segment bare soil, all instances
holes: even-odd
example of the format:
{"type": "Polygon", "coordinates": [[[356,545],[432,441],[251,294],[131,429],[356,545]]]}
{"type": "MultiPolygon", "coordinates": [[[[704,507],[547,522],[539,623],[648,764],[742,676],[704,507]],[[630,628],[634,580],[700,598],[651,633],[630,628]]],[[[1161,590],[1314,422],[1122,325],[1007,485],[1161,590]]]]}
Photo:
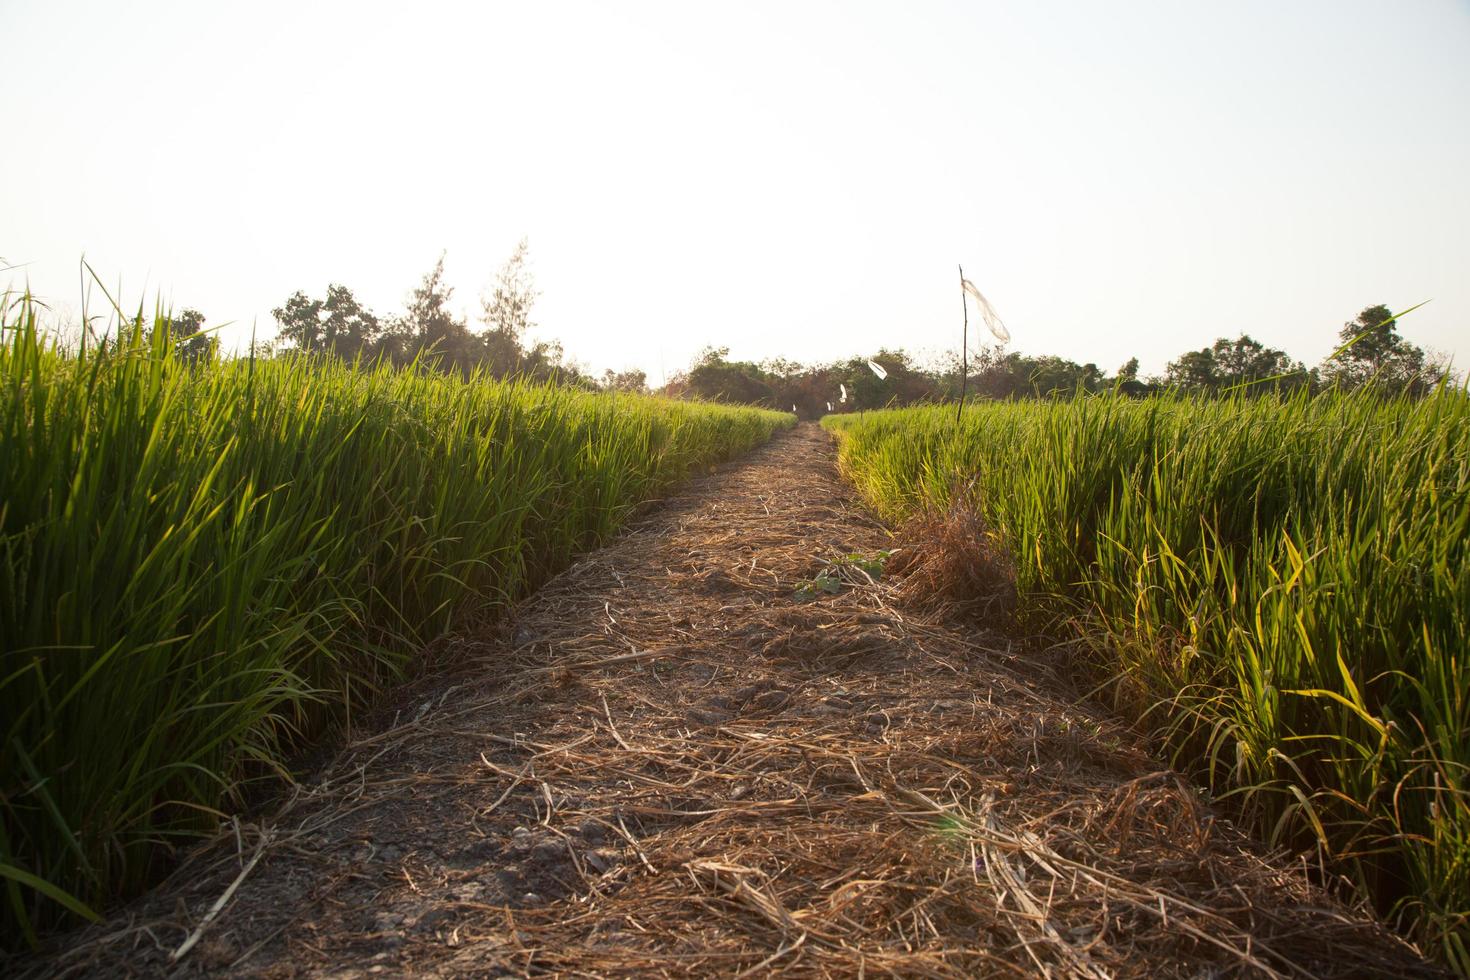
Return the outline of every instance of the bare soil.
{"type": "Polygon", "coordinates": [[[809,424],[690,485],[544,587],[497,628],[450,643],[437,670],[402,693],[393,709],[278,805],[196,850],[165,884],[102,925],[68,937],[46,959],[11,965],[33,974],[73,976],[738,976],[1313,976],[1434,975],[1436,971],[1366,914],[1327,895],[1300,864],[1265,852],[1232,827],[1122,721],[1079,699],[1017,640],[903,600],[903,581],[837,560],[903,545],[860,507],[838,475],[829,438],[809,424]],[[826,570],[838,591],[800,588],[826,570]]]}

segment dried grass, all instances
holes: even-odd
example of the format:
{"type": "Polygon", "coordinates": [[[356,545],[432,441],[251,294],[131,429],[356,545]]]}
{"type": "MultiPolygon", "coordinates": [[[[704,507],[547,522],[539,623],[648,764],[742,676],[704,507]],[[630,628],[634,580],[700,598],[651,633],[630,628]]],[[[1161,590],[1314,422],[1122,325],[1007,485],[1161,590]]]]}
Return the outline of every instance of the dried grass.
{"type": "Polygon", "coordinates": [[[904,578],[896,593],[904,604],[946,619],[972,620],[981,624],[1002,627],[1008,623],[1016,602],[1015,577],[1011,560],[998,543],[967,494],[956,493],[947,512],[932,512],[907,522],[898,534],[907,546],[890,559],[888,570],[904,578]]]}
{"type": "MultiPolygon", "coordinates": [[[[461,639],[445,675],[420,682],[378,726],[355,737],[316,779],[256,824],[195,853],[165,887],[102,926],[68,938],[47,961],[11,965],[47,975],[350,975],[375,969],[392,974],[611,976],[1340,976],[1433,974],[1428,965],[1359,910],[1344,909],[1301,868],[1264,854],[1212,812],[1190,785],[1152,759],[1124,725],[1026,673],[1023,652],[1002,632],[977,632],[900,600],[929,588],[945,591],[949,607],[982,601],[993,582],[961,580],[938,557],[913,560],[902,578],[847,578],[841,593],[799,603],[794,589],[839,556],[893,547],[891,536],[856,507],[836,478],[825,437],[809,426],[698,484],[553,581],[494,633],[461,639]],[[197,945],[171,966],[169,956],[191,935],[197,945]],[[234,901],[204,921],[232,884],[234,901]],[[258,846],[266,857],[241,877],[258,846]]],[[[939,524],[935,533],[984,542],[983,530],[962,514],[939,524]]]]}

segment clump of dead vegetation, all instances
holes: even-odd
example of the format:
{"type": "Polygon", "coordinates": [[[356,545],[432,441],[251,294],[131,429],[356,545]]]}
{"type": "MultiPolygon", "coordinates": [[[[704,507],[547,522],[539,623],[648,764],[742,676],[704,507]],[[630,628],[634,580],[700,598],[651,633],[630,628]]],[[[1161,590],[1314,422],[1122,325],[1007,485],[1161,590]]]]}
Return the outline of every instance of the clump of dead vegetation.
{"type": "Polygon", "coordinates": [[[989,527],[969,493],[952,493],[947,509],[929,511],[904,523],[897,535],[905,544],[887,564],[886,570],[902,579],[896,594],[904,604],[948,619],[968,620],[997,627],[1008,625],[1017,601],[1013,562],[989,527]]]}

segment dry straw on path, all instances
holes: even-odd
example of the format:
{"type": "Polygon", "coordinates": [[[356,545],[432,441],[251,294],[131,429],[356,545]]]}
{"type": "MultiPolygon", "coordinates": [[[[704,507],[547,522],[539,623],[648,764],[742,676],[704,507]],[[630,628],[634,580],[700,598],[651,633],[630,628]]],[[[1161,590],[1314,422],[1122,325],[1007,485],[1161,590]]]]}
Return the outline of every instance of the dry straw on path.
{"type": "MultiPolygon", "coordinates": [[[[30,970],[61,975],[301,975],[828,976],[1340,976],[1433,974],[1409,948],[1311,883],[1305,870],[1259,853],[1116,720],[1075,701],[1009,637],[958,625],[943,610],[901,603],[902,582],[874,576],[870,559],[895,543],[839,483],[828,438],[808,425],[690,487],[554,580],[492,634],[465,637],[443,649],[436,677],[419,683],[374,729],[361,732],[289,801],[192,856],[166,886],[30,970]]],[[[918,575],[924,557],[905,552],[907,575],[918,575]]]]}

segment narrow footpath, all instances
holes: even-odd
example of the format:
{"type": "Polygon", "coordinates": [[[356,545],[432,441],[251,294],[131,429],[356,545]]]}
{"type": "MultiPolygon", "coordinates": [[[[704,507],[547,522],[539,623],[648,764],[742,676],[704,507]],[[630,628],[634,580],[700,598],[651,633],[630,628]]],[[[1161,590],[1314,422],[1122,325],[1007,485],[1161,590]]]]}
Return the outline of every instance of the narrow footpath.
{"type": "Polygon", "coordinates": [[[25,970],[50,976],[672,976],[1133,977],[1438,975],[1406,946],[1311,883],[1307,870],[1251,844],[1118,720],[1071,695],[1006,635],[951,623],[900,602],[899,583],[838,559],[902,546],[860,506],[836,472],[834,445],[818,427],[806,424],[737,462],[695,480],[548,584],[501,625],[432,650],[435,667],[289,797],[193,853],[163,886],[25,970]],[[839,590],[800,589],[826,569],[839,590]]]}

